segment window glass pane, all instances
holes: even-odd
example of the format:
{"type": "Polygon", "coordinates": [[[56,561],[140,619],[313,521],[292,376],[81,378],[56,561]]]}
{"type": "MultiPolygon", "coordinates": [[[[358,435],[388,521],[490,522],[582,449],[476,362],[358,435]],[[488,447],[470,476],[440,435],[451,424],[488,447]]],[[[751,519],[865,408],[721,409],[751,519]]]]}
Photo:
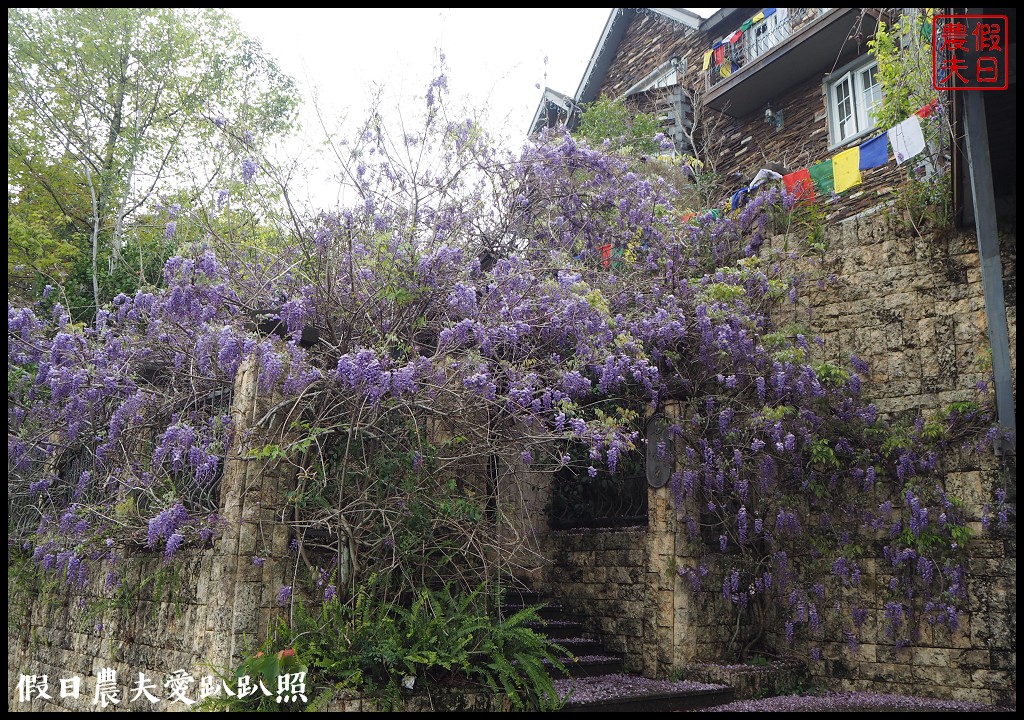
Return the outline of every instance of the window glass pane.
{"type": "Polygon", "coordinates": [[[881,87],[878,78],[878,69],[876,65],[859,72],[861,88],[860,104],[862,108],[865,129],[873,127],[875,123],[870,113],[881,103],[882,96],[881,87]]]}
{"type": "Polygon", "coordinates": [[[836,141],[841,141],[857,132],[850,78],[847,76],[834,86],[835,114],[837,133],[836,141]]]}

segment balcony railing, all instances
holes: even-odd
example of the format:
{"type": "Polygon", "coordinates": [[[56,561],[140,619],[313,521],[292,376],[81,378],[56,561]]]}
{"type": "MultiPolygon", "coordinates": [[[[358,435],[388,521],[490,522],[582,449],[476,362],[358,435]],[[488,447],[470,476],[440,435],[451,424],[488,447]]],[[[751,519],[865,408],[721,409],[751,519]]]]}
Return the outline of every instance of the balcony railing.
{"type": "Polygon", "coordinates": [[[708,67],[705,72],[706,90],[710,90],[739,72],[787,39],[796,31],[823,14],[828,8],[770,8],[759,13],[712,46],[708,67]]]}

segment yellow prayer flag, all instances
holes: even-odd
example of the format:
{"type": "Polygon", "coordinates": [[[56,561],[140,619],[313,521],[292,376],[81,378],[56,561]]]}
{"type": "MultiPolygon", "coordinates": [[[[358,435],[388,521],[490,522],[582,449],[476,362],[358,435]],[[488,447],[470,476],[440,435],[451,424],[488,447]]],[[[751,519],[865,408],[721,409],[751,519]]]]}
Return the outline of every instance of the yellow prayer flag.
{"type": "Polygon", "coordinates": [[[708,50],[703,57],[703,71],[707,71],[709,69],[711,60],[713,54],[713,50],[708,50]]]}
{"type": "Polygon", "coordinates": [[[727,57],[720,67],[720,74],[722,78],[727,78],[731,73],[731,61],[727,57]]]}
{"type": "Polygon", "coordinates": [[[761,21],[765,18],[763,10],[754,15],[751,20],[755,24],[761,21]]]}
{"type": "Polygon", "coordinates": [[[856,146],[838,154],[832,158],[834,177],[834,190],[838,193],[860,184],[862,181],[859,167],[860,155],[860,147],[856,146]]]}

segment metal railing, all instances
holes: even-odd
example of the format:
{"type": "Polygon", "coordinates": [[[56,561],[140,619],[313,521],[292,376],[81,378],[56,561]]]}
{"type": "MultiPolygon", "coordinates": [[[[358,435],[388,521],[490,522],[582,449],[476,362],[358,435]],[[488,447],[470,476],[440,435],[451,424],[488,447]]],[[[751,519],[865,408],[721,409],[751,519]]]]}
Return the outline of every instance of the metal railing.
{"type": "Polygon", "coordinates": [[[732,33],[723,38],[724,42],[718,49],[713,48],[709,68],[704,72],[706,89],[710,90],[742,70],[748,65],[790,37],[793,33],[820,16],[830,8],[776,8],[773,14],[751,25],[746,29],[738,28],[732,33]]]}
{"type": "Polygon", "coordinates": [[[601,469],[594,478],[585,472],[578,472],[570,468],[564,468],[554,474],[550,500],[547,510],[549,525],[552,529],[564,529],[594,527],[618,527],[648,524],[648,487],[644,469],[644,458],[640,456],[636,458],[623,458],[622,466],[617,474],[611,474],[601,469]]]}

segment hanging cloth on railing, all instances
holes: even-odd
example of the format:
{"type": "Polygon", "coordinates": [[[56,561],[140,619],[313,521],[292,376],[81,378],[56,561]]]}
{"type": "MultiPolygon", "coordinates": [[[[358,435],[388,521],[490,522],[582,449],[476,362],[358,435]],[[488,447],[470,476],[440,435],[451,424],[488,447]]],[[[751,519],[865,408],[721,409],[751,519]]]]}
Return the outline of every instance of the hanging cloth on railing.
{"type": "Polygon", "coordinates": [[[929,103],[924,106],[915,113],[922,118],[926,118],[930,116],[938,107],[939,100],[936,98],[929,103]]]}
{"type": "Polygon", "coordinates": [[[733,211],[737,209],[744,201],[745,196],[748,194],[750,188],[745,187],[736,191],[731,197],[730,204],[733,211]]]}
{"type": "Polygon", "coordinates": [[[713,50],[709,50],[704,53],[703,60],[703,71],[707,71],[709,69],[711,61],[713,54],[713,50]]]}
{"type": "Polygon", "coordinates": [[[779,173],[766,168],[762,168],[758,172],[748,187],[752,190],[769,181],[782,179],[782,175],[779,173]]]}

